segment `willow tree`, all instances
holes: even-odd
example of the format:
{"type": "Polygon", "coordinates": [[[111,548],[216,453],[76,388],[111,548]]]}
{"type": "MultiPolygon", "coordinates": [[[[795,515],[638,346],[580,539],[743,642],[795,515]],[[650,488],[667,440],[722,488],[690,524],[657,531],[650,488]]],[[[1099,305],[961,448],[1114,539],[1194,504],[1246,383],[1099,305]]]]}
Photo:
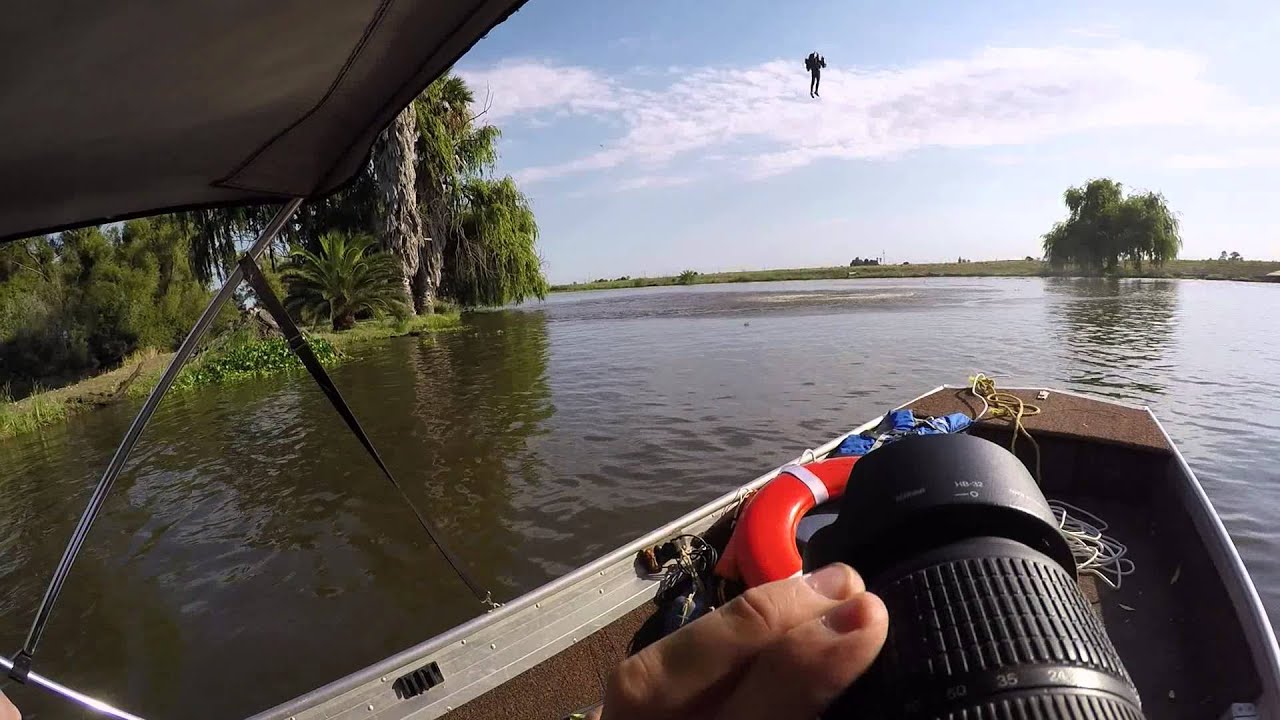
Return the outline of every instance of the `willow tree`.
{"type": "Polygon", "coordinates": [[[448,296],[465,306],[502,305],[532,297],[544,298],[548,288],[535,247],[538,231],[534,214],[527,200],[509,176],[501,179],[476,178],[468,181],[462,189],[463,203],[458,232],[452,235],[446,254],[448,258],[443,279],[443,289],[448,296]]]}
{"type": "Polygon", "coordinates": [[[1063,195],[1069,214],[1066,220],[1055,224],[1043,237],[1044,255],[1054,267],[1073,265],[1092,271],[1113,272],[1123,260],[1139,268],[1146,262],[1159,265],[1176,257],[1181,245],[1178,220],[1161,194],[1151,192],[1125,195],[1122,185],[1110,179],[1094,179],[1081,187],[1070,187],[1063,195]]]}
{"type": "MultiPolygon", "coordinates": [[[[330,232],[381,234],[380,194],[373,173],[366,168],[341,190],[325,197],[312,199],[302,205],[269,247],[266,260],[274,270],[278,257],[288,256],[292,249],[300,248],[318,252],[320,237],[330,232]]],[[[193,273],[205,283],[224,278],[233,267],[240,253],[274,217],[278,207],[266,205],[202,209],[177,213],[175,217],[191,235],[188,260],[193,273]]]]}

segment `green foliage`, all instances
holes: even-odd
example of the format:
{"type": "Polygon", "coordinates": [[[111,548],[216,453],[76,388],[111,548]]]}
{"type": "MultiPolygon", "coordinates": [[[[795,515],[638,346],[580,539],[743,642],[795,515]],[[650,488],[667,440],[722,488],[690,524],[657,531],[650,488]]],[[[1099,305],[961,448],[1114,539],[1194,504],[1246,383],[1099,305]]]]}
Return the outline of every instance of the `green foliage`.
{"type": "MultiPolygon", "coordinates": [[[[240,252],[251,243],[278,211],[278,205],[204,209],[179,213],[171,216],[191,239],[186,246],[189,267],[197,279],[206,284],[224,278],[233,267],[240,252]]],[[[372,173],[367,170],[357,175],[343,190],[325,197],[310,199],[299,208],[264,255],[264,266],[271,267],[276,257],[288,254],[290,247],[300,247],[318,252],[318,238],[329,232],[358,233],[376,232],[376,220],[381,207],[372,173]]]]}
{"type": "Polygon", "coordinates": [[[9,383],[18,396],[26,395],[34,384],[58,385],[119,365],[128,354],[145,347],[172,349],[198,317],[210,294],[205,286],[192,274],[186,261],[188,234],[171,218],[151,218],[103,228],[86,228],[17,242],[0,249],[0,384],[9,383]]]}
{"type": "Polygon", "coordinates": [[[691,285],[696,283],[699,275],[698,271],[690,270],[685,270],[678,275],[676,279],[677,284],[684,285],[691,285]]]}
{"type": "MultiPolygon", "coordinates": [[[[497,160],[498,127],[476,124],[471,109],[475,97],[462,79],[450,74],[433,82],[412,106],[418,125],[416,192],[424,220],[440,255],[439,294],[464,306],[501,305],[545,296],[548,288],[536,250],[538,228],[530,204],[510,176],[495,180],[488,176],[497,160]]],[[[433,264],[428,253],[427,271],[433,264]]]]}
{"type": "Polygon", "coordinates": [[[407,311],[398,289],[400,271],[395,259],[384,253],[373,250],[373,238],[367,235],[349,235],[337,232],[330,232],[321,237],[319,253],[306,250],[295,251],[292,264],[284,270],[283,275],[288,291],[285,303],[287,309],[307,322],[314,323],[322,319],[327,320],[335,331],[349,329],[354,326],[357,314],[383,314],[404,315],[407,311]]]}
{"type": "MultiPolygon", "coordinates": [[[[180,372],[174,383],[175,388],[187,389],[231,382],[253,377],[259,377],[301,368],[301,363],[283,338],[274,337],[265,339],[254,339],[234,343],[227,347],[206,352],[180,372]]],[[[329,341],[322,338],[309,338],[308,342],[322,364],[329,365],[338,362],[341,356],[329,341]]]]}
{"type": "Polygon", "coordinates": [[[1176,257],[1181,245],[1178,219],[1168,207],[1162,195],[1150,192],[1125,196],[1121,184],[1105,178],[1092,180],[1082,187],[1071,187],[1064,194],[1064,200],[1069,212],[1068,220],[1056,224],[1043,238],[1044,253],[1050,264],[1057,268],[1072,265],[1091,271],[1114,272],[1122,261],[1140,269],[1144,261],[1159,266],[1176,257]]]}
{"type": "MultiPolygon", "coordinates": [[[[406,196],[414,198],[427,239],[415,238],[422,246],[413,250],[397,247],[405,238],[379,237],[384,248],[393,251],[399,265],[398,283],[410,277],[416,305],[426,312],[439,294],[462,305],[497,305],[545,295],[547,284],[536,251],[537,229],[529,204],[510,178],[492,178],[500,129],[477,121],[473,111],[474,95],[460,77],[448,75],[433,82],[405,111],[412,116],[417,131],[411,153],[415,160],[412,187],[404,187],[393,177],[378,178],[378,162],[370,161],[345,190],[322,199],[309,201],[286,226],[277,247],[298,247],[319,255],[321,238],[330,233],[389,235],[383,217],[406,196]]],[[[216,209],[181,213],[180,222],[193,236],[189,261],[198,278],[211,279],[226,275],[236,255],[269,221],[276,208],[264,206],[251,208],[216,209]]]]}
{"type": "Polygon", "coordinates": [[[522,301],[530,297],[544,298],[549,288],[542,271],[542,263],[536,252],[537,225],[528,201],[509,176],[498,180],[475,178],[465,184],[460,231],[454,236],[446,254],[442,286],[445,295],[465,306],[498,306],[522,301]]]}

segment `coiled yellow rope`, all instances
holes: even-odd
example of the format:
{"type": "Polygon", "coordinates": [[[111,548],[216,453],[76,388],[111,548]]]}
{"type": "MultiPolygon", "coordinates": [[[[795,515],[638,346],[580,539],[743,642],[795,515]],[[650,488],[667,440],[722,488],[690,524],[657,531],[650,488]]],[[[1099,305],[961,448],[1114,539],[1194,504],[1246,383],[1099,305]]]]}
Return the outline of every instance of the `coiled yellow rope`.
{"type": "Polygon", "coordinates": [[[1023,425],[1023,418],[1040,414],[1041,410],[1038,406],[1025,403],[1022,399],[1012,393],[998,390],[993,379],[981,372],[969,378],[971,394],[983,401],[983,410],[973,419],[975,423],[986,418],[1006,419],[1013,424],[1014,429],[1009,450],[1016,453],[1016,445],[1020,434],[1033,446],[1035,458],[1035,477],[1038,484],[1041,478],[1040,450],[1036,441],[1023,425]]]}

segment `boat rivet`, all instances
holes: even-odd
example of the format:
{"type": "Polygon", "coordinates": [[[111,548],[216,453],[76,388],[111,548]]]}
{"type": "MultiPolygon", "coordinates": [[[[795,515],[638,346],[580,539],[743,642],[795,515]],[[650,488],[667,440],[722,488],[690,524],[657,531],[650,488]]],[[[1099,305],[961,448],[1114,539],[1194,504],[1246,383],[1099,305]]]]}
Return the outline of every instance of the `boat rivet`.
{"type": "Polygon", "coordinates": [[[535,603],[535,608],[540,608],[541,606],[541,604],[539,603],[535,603]]]}
{"type": "Polygon", "coordinates": [[[387,678],[384,676],[380,678],[380,681],[384,683],[387,681],[387,678]]]}
{"type": "Polygon", "coordinates": [[[575,644],[578,640],[578,638],[574,637],[572,639],[573,644],[574,642],[575,644]]]}
{"type": "Polygon", "coordinates": [[[467,641],[464,639],[460,641],[460,644],[465,645],[467,641]]]}
{"type": "Polygon", "coordinates": [[[450,712],[453,710],[452,706],[446,706],[446,712],[450,712]]]}
{"type": "Polygon", "coordinates": [[[600,576],[604,576],[605,575],[605,571],[601,570],[599,573],[600,576]]]}
{"type": "Polygon", "coordinates": [[[598,590],[599,594],[604,594],[604,589],[602,588],[598,590]]]}
{"type": "Polygon", "coordinates": [[[496,644],[490,644],[490,649],[496,649],[496,644]]]}
{"type": "Polygon", "coordinates": [[[367,705],[367,710],[371,712],[374,708],[373,703],[372,705],[371,703],[367,705]]]}

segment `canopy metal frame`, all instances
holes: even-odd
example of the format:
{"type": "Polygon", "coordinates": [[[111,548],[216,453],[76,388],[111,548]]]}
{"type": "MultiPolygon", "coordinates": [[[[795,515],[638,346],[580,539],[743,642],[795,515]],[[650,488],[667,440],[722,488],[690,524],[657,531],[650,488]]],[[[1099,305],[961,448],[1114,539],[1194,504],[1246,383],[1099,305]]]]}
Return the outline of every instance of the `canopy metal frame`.
{"type": "MultiPolygon", "coordinates": [[[[176,351],[174,356],[136,415],[98,482],[51,578],[22,647],[12,660],[0,656],[0,663],[8,672],[9,677],[21,683],[32,683],[90,709],[124,720],[138,720],[136,716],[71,689],[31,670],[36,649],[66,580],[76,559],[116,480],[150,420],[186,362],[193,354],[221,309],[231,298],[244,277],[244,264],[237,263],[176,351]]],[[[256,260],[279,234],[303,203],[303,198],[292,198],[280,208],[244,253],[244,259],[256,260]]]]}

